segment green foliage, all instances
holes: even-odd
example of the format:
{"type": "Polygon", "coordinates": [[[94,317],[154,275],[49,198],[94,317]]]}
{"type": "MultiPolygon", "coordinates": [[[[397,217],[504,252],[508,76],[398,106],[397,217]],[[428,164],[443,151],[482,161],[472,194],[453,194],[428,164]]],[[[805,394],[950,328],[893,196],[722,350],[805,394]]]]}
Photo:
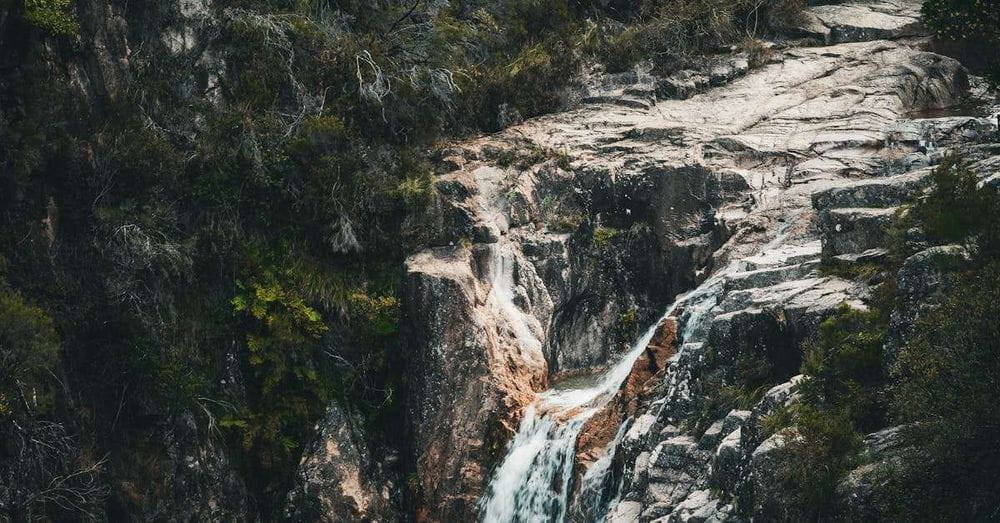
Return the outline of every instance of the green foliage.
{"type": "Polygon", "coordinates": [[[885,328],[879,314],[874,311],[853,309],[845,304],[832,316],[822,322],[815,340],[808,344],[804,361],[801,370],[806,377],[801,387],[804,403],[813,407],[818,411],[833,410],[844,413],[856,428],[862,431],[873,430],[880,426],[883,417],[876,390],[884,382],[883,353],[882,348],[885,341],[885,328]]]}
{"type": "Polygon", "coordinates": [[[881,268],[877,265],[872,263],[857,263],[841,262],[832,258],[822,260],[819,270],[822,275],[827,276],[834,276],[845,279],[865,281],[867,282],[871,281],[881,272],[881,268]]]}
{"type": "Polygon", "coordinates": [[[996,45],[1000,43],[1000,12],[994,0],[928,0],[923,3],[921,10],[922,22],[940,38],[967,42],[975,49],[985,62],[985,75],[995,87],[1000,85],[1000,59],[995,52],[996,45]]]}
{"type": "Polygon", "coordinates": [[[289,291],[278,281],[274,274],[269,271],[247,283],[237,282],[239,292],[232,301],[234,311],[245,315],[257,325],[246,338],[250,364],[261,369],[260,374],[263,379],[263,391],[267,395],[289,375],[299,380],[313,381],[317,379],[315,371],[309,365],[311,351],[327,328],[318,312],[305,304],[301,298],[289,291]]]}
{"type": "Polygon", "coordinates": [[[355,292],[350,297],[352,317],[360,319],[364,324],[363,328],[365,333],[370,336],[386,336],[394,334],[398,328],[399,300],[393,296],[372,296],[363,292],[355,292]]]}
{"type": "Polygon", "coordinates": [[[637,15],[638,21],[619,32],[604,36],[597,46],[599,53],[613,71],[625,70],[640,60],[653,57],[659,66],[670,68],[675,63],[692,54],[740,42],[750,54],[753,67],[765,63],[768,53],[756,38],[764,32],[768,19],[791,20],[799,16],[804,6],[802,0],[774,0],[763,2],[744,0],[691,0],[662,2],[653,0],[638,3],[637,15]]]}
{"type": "Polygon", "coordinates": [[[24,16],[28,22],[55,35],[69,35],[78,32],[78,26],[73,9],[74,0],[24,0],[24,16]]]}
{"type": "Polygon", "coordinates": [[[968,166],[967,162],[959,156],[952,155],[947,157],[932,171],[933,187],[926,199],[917,208],[918,216],[927,233],[933,240],[945,243],[963,241],[975,231],[983,230],[985,220],[991,218],[988,207],[991,202],[986,192],[977,190],[978,177],[968,166]]]}
{"type": "Polygon", "coordinates": [[[923,22],[939,36],[956,40],[965,39],[981,39],[993,41],[1000,39],[1000,12],[992,0],[929,0],[924,2],[921,8],[923,22]]]}
{"type": "Polygon", "coordinates": [[[1000,387],[996,378],[1000,370],[1000,273],[1000,263],[993,261],[978,270],[956,275],[951,283],[951,290],[940,307],[921,318],[915,325],[909,342],[900,351],[892,370],[894,381],[890,394],[892,409],[898,421],[907,424],[908,441],[916,447],[894,473],[895,490],[887,503],[891,518],[964,521],[996,519],[1000,499],[1000,414],[995,406],[1000,400],[1000,387]]]}
{"type": "Polygon", "coordinates": [[[783,490],[788,495],[792,503],[770,509],[790,520],[813,520],[832,517],[840,507],[836,488],[847,472],[860,462],[861,434],[880,428],[884,420],[884,410],[879,395],[885,376],[882,350],[886,329],[878,312],[851,308],[845,304],[835,313],[821,323],[815,338],[807,344],[806,355],[801,368],[804,379],[800,386],[801,400],[795,404],[779,409],[763,419],[764,433],[783,433],[790,443],[780,454],[776,469],[783,490]]]}
{"type": "Polygon", "coordinates": [[[320,339],[328,329],[318,311],[308,305],[270,270],[266,269],[246,282],[238,282],[239,291],[232,301],[233,310],[244,319],[248,357],[253,382],[260,395],[240,417],[223,419],[222,426],[241,429],[244,448],[259,448],[264,452],[262,466],[269,469],[284,460],[298,446],[296,437],[302,430],[301,424],[312,418],[314,412],[322,409],[332,392],[315,364],[322,361],[320,339]]]}
{"type": "Polygon", "coordinates": [[[601,249],[607,248],[611,243],[621,232],[620,230],[614,228],[602,227],[598,227],[593,232],[593,239],[595,246],[601,249]]]}
{"type": "Polygon", "coordinates": [[[780,506],[768,507],[767,513],[781,515],[779,519],[789,521],[814,521],[834,518],[838,508],[839,499],[836,493],[836,487],[843,477],[859,463],[859,453],[862,441],[854,426],[848,413],[838,409],[822,410],[806,404],[794,406],[794,428],[782,432],[789,442],[778,456],[777,470],[778,488],[790,501],[780,506]]]}
{"type": "MultiPolygon", "coordinates": [[[[747,410],[753,407],[775,383],[774,367],[766,357],[746,351],[739,354],[732,366],[732,372],[726,373],[717,369],[702,377],[697,401],[692,413],[685,421],[685,425],[695,433],[700,433],[707,429],[712,423],[733,409],[747,410]]],[[[710,359],[716,358],[716,354],[709,354],[710,359]]]]}
{"type": "Polygon", "coordinates": [[[638,334],[638,311],[635,307],[631,307],[620,314],[614,326],[613,331],[614,338],[620,345],[625,346],[633,342],[638,334]]]}
{"type": "Polygon", "coordinates": [[[59,362],[59,339],[52,319],[46,312],[26,301],[21,295],[0,288],[0,419],[10,416],[22,418],[46,411],[51,407],[54,392],[51,372],[56,369],[59,362]]]}

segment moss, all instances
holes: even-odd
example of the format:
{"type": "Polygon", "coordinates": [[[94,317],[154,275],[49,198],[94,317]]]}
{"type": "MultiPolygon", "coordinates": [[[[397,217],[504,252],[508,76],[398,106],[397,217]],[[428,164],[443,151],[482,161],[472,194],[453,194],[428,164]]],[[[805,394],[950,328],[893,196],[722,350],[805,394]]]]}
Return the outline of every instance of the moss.
{"type": "Polygon", "coordinates": [[[597,227],[593,233],[593,240],[596,247],[603,249],[609,247],[612,241],[621,234],[621,231],[617,229],[604,227],[597,227]]]}
{"type": "Polygon", "coordinates": [[[24,16],[28,22],[54,35],[71,35],[76,33],[79,29],[74,12],[74,0],[24,0],[24,16]]]}
{"type": "Polygon", "coordinates": [[[19,294],[8,291],[0,287],[0,419],[14,417],[22,419],[47,412],[52,405],[55,390],[52,373],[59,363],[59,338],[52,319],[45,311],[27,301],[19,294]]]}

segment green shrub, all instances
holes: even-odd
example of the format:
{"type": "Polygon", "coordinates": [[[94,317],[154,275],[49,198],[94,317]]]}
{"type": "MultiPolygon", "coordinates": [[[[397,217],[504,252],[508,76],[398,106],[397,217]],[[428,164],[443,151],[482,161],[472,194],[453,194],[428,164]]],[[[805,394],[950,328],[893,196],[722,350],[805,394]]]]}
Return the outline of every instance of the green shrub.
{"type": "Polygon", "coordinates": [[[1000,40],[1000,12],[992,0],[930,0],[923,2],[921,9],[922,21],[938,35],[942,37],[958,40],[965,39],[981,39],[992,41],[1000,40]]]}
{"type": "Polygon", "coordinates": [[[51,372],[56,369],[59,362],[59,339],[52,319],[45,311],[29,303],[20,295],[0,288],[0,419],[10,416],[25,417],[46,411],[51,407],[54,392],[51,372]]]}
{"type": "Polygon", "coordinates": [[[801,386],[804,403],[818,410],[836,410],[844,413],[860,431],[869,431],[879,427],[883,420],[882,409],[878,399],[878,390],[885,378],[883,347],[885,340],[885,328],[878,312],[854,309],[845,304],[832,316],[822,322],[815,339],[807,344],[805,357],[801,370],[805,378],[801,386]]]}
{"type": "Polygon", "coordinates": [[[854,309],[845,304],[835,313],[821,323],[816,336],[806,344],[806,353],[801,369],[804,378],[800,386],[800,402],[780,409],[763,419],[764,434],[784,432],[789,442],[776,467],[782,490],[789,496],[790,503],[768,509],[780,514],[784,520],[814,520],[833,517],[840,508],[836,487],[848,472],[860,462],[861,434],[880,428],[884,420],[884,409],[878,396],[885,379],[882,349],[885,339],[885,326],[878,312],[854,309]]]}
{"type": "Polygon", "coordinates": [[[790,521],[804,521],[835,520],[839,507],[839,499],[835,490],[843,477],[858,464],[862,440],[852,424],[849,413],[838,410],[820,410],[805,404],[794,406],[794,429],[786,429],[787,445],[779,455],[776,467],[778,483],[777,488],[788,501],[779,506],[767,507],[766,513],[780,515],[779,520],[790,521]]]}
{"type": "Polygon", "coordinates": [[[601,249],[607,248],[616,237],[618,237],[621,232],[620,230],[614,228],[602,227],[597,227],[593,233],[593,239],[595,246],[601,249]]]}
{"type": "Polygon", "coordinates": [[[24,16],[28,22],[55,35],[67,35],[76,33],[79,29],[73,10],[74,0],[24,0],[24,16]]]}
{"type": "Polygon", "coordinates": [[[994,0],[929,0],[922,3],[921,11],[923,24],[932,29],[939,38],[969,43],[976,52],[977,58],[984,61],[986,76],[995,87],[1000,85],[1000,59],[995,51],[996,45],[1000,43],[1000,12],[994,0]]]}
{"type": "Polygon", "coordinates": [[[930,239],[936,243],[968,243],[977,248],[980,257],[990,259],[1000,258],[1000,229],[996,225],[1000,219],[1000,193],[989,187],[978,188],[978,176],[961,156],[947,156],[932,172],[933,185],[927,196],[914,207],[914,213],[930,239]]]}
{"type": "Polygon", "coordinates": [[[896,471],[894,479],[897,486],[888,502],[891,518],[951,521],[994,520],[1000,500],[1000,412],[996,407],[1000,400],[1000,329],[1000,263],[993,261],[980,269],[954,276],[949,294],[939,308],[923,316],[915,325],[909,342],[900,351],[892,370],[894,381],[889,394],[896,421],[906,424],[908,440],[914,449],[896,471]]]}

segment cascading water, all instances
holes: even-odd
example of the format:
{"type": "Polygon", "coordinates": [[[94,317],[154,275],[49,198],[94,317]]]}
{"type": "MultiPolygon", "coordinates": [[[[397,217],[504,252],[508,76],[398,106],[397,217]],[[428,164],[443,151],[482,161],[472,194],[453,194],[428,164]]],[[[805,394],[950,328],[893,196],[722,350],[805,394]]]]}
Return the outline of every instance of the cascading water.
{"type": "MultiPolygon", "coordinates": [[[[702,308],[718,291],[726,269],[706,281],[696,289],[678,298],[658,321],[654,322],[623,357],[591,386],[556,388],[539,395],[537,401],[525,411],[524,417],[504,460],[495,472],[480,503],[482,519],[486,523],[513,522],[565,522],[569,501],[577,437],[587,420],[610,400],[628,376],[635,361],[650,342],[663,319],[672,315],[678,305],[691,301],[693,306],[702,308]]],[[[598,462],[591,468],[599,466],[587,480],[596,488],[596,482],[604,483],[612,457],[609,453],[606,463],[598,462]]],[[[610,445],[616,445],[622,430],[610,445]]],[[[679,335],[683,342],[686,332],[679,335]]]]}

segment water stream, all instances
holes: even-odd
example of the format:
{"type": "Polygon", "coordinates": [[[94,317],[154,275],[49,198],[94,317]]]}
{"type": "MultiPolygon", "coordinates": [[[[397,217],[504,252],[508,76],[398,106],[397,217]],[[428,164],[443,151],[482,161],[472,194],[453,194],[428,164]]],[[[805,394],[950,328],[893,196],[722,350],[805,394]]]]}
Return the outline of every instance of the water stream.
{"type": "MultiPolygon", "coordinates": [[[[489,523],[534,523],[545,522],[560,523],[565,521],[569,506],[577,437],[588,419],[601,409],[614,395],[628,376],[635,361],[648,345],[663,319],[672,315],[679,305],[706,310],[713,306],[724,274],[730,271],[726,269],[707,280],[694,290],[678,298],[658,320],[654,322],[618,362],[595,380],[552,389],[539,395],[535,403],[526,409],[522,422],[501,465],[497,468],[480,503],[482,521],[489,523]]],[[[595,512],[594,519],[602,519],[607,504],[600,501],[613,456],[612,452],[623,434],[624,425],[609,445],[605,457],[594,464],[583,479],[581,494],[590,497],[595,512]]],[[[682,344],[689,328],[695,328],[702,322],[688,321],[679,335],[682,344]]]]}

